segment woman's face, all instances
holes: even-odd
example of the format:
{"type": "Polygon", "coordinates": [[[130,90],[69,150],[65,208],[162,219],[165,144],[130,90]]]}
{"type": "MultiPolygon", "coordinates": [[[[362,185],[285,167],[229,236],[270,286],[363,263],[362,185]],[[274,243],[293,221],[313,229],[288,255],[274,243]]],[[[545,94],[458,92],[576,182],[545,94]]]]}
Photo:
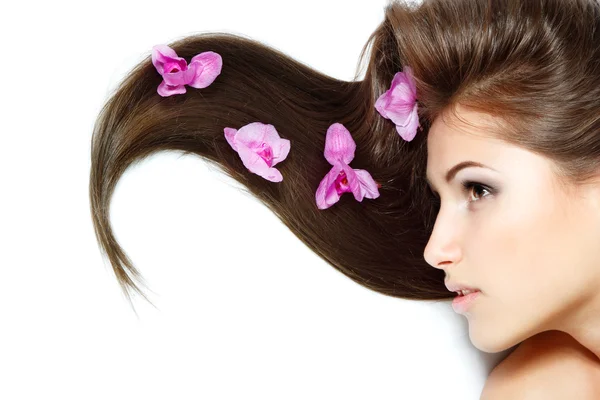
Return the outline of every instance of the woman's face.
{"type": "MultiPolygon", "coordinates": [[[[428,137],[427,176],[433,189],[440,197],[440,207],[432,234],[424,252],[425,259],[431,266],[445,270],[446,282],[461,283],[481,291],[466,313],[471,341],[478,349],[488,352],[503,351],[540,332],[555,329],[567,331],[591,317],[593,301],[599,302],[600,282],[600,184],[569,188],[561,186],[549,160],[521,148],[484,135],[484,124],[478,129],[447,115],[445,122],[439,117],[432,124],[428,137]],[[464,161],[481,162],[485,167],[469,167],[459,170],[448,183],[445,178],[447,170],[464,161]]],[[[459,108],[460,117],[476,125],[491,121],[487,115],[459,108]]]]}

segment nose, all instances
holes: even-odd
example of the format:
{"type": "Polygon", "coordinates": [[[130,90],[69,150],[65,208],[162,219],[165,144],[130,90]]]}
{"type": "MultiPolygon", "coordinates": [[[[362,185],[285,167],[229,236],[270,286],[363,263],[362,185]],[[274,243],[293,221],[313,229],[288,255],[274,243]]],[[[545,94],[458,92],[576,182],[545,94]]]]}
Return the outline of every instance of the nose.
{"type": "Polygon", "coordinates": [[[434,268],[445,270],[451,265],[459,263],[463,256],[460,240],[460,229],[458,225],[449,220],[445,221],[441,219],[439,214],[430,237],[423,254],[425,261],[434,268]]]}

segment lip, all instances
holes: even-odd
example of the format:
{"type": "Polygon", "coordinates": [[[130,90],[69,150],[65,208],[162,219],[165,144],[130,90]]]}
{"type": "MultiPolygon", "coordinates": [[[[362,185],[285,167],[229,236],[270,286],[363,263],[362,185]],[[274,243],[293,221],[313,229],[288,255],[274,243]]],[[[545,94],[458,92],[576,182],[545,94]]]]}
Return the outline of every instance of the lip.
{"type": "Polygon", "coordinates": [[[480,291],[478,288],[470,287],[466,285],[459,283],[452,282],[448,282],[444,284],[450,292],[456,292],[460,290],[469,290],[480,291]]]}
{"type": "Polygon", "coordinates": [[[480,296],[481,292],[477,290],[477,291],[464,296],[457,295],[453,300],[452,307],[455,312],[459,314],[465,314],[468,310],[473,304],[476,299],[480,296]]]}

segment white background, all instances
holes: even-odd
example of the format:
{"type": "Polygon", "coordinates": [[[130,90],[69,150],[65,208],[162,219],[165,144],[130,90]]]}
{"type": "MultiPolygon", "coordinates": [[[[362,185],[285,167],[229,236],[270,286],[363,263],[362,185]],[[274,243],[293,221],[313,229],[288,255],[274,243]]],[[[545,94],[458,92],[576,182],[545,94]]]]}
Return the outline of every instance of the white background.
{"type": "Polygon", "coordinates": [[[466,319],[453,313],[449,302],[418,302],[387,297],[357,285],[316,256],[258,201],[238,189],[236,184],[198,158],[174,153],[160,153],[129,169],[118,184],[112,203],[111,221],[118,240],[155,293],[148,293],[157,310],[136,297],[137,318],[122,295],[109,265],[96,244],[89,211],[88,188],[91,131],[98,111],[126,72],[151,52],[151,46],[205,31],[227,31],[262,41],[337,79],[351,80],[356,70],[359,53],[368,36],[382,20],[386,1],[306,0],[299,2],[257,0],[181,1],[5,2],[0,8],[3,41],[0,152],[0,399],[379,399],[477,399],[488,373],[504,354],[484,354],[470,344],[466,319]]]}

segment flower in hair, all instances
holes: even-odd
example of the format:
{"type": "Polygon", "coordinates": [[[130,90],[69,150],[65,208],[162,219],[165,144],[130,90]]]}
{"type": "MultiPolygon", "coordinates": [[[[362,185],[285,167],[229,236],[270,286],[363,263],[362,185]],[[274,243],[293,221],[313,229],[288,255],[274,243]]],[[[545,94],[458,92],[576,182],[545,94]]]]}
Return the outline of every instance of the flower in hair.
{"type": "Polygon", "coordinates": [[[161,96],[166,97],[176,94],[181,94],[186,93],[185,84],[195,88],[204,88],[210,85],[221,72],[222,66],[222,59],[219,54],[208,50],[193,57],[188,65],[185,59],[178,57],[175,51],[167,45],[159,44],[152,47],[152,62],[156,69],[163,78],[163,82],[159,85],[157,91],[161,96]]]}
{"type": "Polygon", "coordinates": [[[364,197],[374,199],[380,196],[378,189],[380,187],[366,170],[351,168],[348,164],[353,160],[355,153],[356,145],[349,131],[341,123],[334,123],[328,128],[326,136],[324,155],[327,161],[333,166],[321,181],[316,192],[316,202],[319,209],[326,209],[338,201],[343,193],[348,192],[353,193],[355,199],[361,203],[364,197]]]}
{"type": "Polygon", "coordinates": [[[418,105],[416,102],[416,86],[411,67],[404,67],[404,72],[397,72],[392,81],[390,88],[376,100],[375,107],[380,114],[385,118],[392,120],[396,125],[396,129],[399,135],[406,141],[412,141],[416,135],[417,129],[421,126],[418,115],[418,105]]]}
{"type": "Polygon", "coordinates": [[[245,167],[250,171],[272,182],[281,182],[283,178],[279,170],[272,167],[286,158],[290,150],[290,140],[281,138],[273,125],[255,122],[246,125],[238,130],[232,128],[226,127],[224,129],[225,138],[232,148],[237,151],[245,167]]]}

